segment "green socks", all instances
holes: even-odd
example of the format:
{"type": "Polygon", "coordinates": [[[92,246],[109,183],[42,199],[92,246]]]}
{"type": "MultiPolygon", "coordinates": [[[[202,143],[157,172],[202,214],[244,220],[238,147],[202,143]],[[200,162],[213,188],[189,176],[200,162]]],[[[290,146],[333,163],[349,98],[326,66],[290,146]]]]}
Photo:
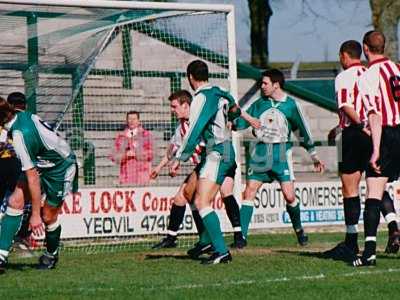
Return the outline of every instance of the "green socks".
{"type": "Polygon", "coordinates": [[[217,215],[214,210],[210,207],[202,208],[199,212],[203,220],[204,225],[207,232],[211,240],[216,252],[223,254],[228,252],[222,233],[218,216],[217,215]]]}
{"type": "Polygon", "coordinates": [[[20,227],[22,219],[23,214],[23,210],[14,209],[10,207],[8,207],[5,215],[2,220],[0,235],[0,251],[3,256],[7,256],[13,242],[14,238],[20,227]]]}
{"type": "Polygon", "coordinates": [[[254,209],[254,204],[252,200],[243,200],[241,204],[240,215],[240,219],[243,237],[247,239],[249,225],[251,220],[254,209]]]}
{"type": "Polygon", "coordinates": [[[60,245],[61,226],[57,220],[56,222],[48,226],[47,225],[45,239],[47,252],[54,255],[58,253],[59,243],[60,245]]]}
{"type": "Polygon", "coordinates": [[[212,243],[211,239],[207,231],[208,230],[203,230],[200,235],[199,243],[202,245],[206,245],[212,243]]]}
{"type": "Polygon", "coordinates": [[[286,205],[286,208],[291,220],[293,228],[297,232],[302,229],[300,213],[300,204],[297,199],[295,201],[286,205]]]}

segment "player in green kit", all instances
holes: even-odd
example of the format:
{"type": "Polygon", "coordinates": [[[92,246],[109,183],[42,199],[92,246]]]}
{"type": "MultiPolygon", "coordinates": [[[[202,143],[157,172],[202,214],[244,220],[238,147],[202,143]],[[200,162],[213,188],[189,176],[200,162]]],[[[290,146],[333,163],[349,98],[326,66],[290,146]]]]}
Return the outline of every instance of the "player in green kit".
{"type": "Polygon", "coordinates": [[[209,264],[227,263],[232,260],[231,256],[225,244],[217,214],[212,208],[211,203],[230,169],[236,166],[235,158],[235,154],[232,143],[231,132],[227,127],[228,119],[233,119],[239,116],[241,112],[240,108],[236,105],[232,96],[226,91],[217,86],[210,85],[208,82],[208,67],[203,61],[195,60],[190,63],[187,68],[187,74],[190,85],[195,92],[194,96],[190,109],[189,124],[189,128],[180,147],[175,154],[175,158],[171,165],[170,170],[171,175],[176,174],[181,161],[187,161],[192,155],[201,138],[205,143],[206,147],[206,155],[202,155],[199,167],[199,178],[195,195],[195,204],[198,209],[203,221],[205,229],[209,236],[215,251],[204,263],[209,264]]]}
{"type": "MultiPolygon", "coordinates": [[[[246,154],[246,184],[241,209],[241,222],[243,235],[247,238],[248,229],[254,209],[253,201],[259,188],[265,183],[270,183],[275,180],[279,181],[286,203],[286,207],[300,245],[306,245],[308,241],[303,229],[300,218],[300,203],[295,199],[294,188],[294,179],[291,147],[292,149],[291,133],[298,130],[300,143],[310,154],[316,171],[323,172],[324,166],[317,156],[314,144],[308,127],[298,103],[286,94],[282,89],[284,85],[284,74],[275,68],[262,73],[261,97],[254,102],[247,110],[248,114],[259,119],[261,123],[261,128],[252,131],[257,141],[251,145],[246,154]]],[[[234,127],[239,130],[249,127],[248,123],[240,117],[234,123],[234,127]]]]}
{"type": "Polygon", "coordinates": [[[20,180],[10,198],[6,213],[2,220],[0,236],[0,273],[5,271],[8,255],[14,237],[20,226],[23,214],[24,201],[29,198],[32,203],[32,213],[29,223],[34,236],[45,235],[46,252],[39,258],[39,269],[53,269],[58,261],[58,255],[61,231],[61,226],[58,221],[58,215],[65,197],[71,189],[76,170],[76,159],[68,144],[60,137],[44,122],[36,115],[26,112],[18,112],[2,98],[0,98],[0,124],[12,134],[14,149],[21,162],[22,168],[26,177],[20,180]],[[46,197],[42,205],[42,191],[46,197]]]}

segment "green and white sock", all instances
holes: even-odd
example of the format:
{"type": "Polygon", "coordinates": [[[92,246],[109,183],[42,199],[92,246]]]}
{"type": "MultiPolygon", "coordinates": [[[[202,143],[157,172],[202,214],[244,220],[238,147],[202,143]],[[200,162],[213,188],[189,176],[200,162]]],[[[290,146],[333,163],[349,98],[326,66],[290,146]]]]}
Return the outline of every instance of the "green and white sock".
{"type": "Polygon", "coordinates": [[[215,251],[221,254],[228,252],[222,233],[218,216],[217,215],[214,210],[210,207],[202,208],[199,212],[202,218],[206,231],[207,231],[210,238],[215,249],[215,251]]]}
{"type": "Polygon", "coordinates": [[[1,255],[7,257],[15,236],[19,229],[20,228],[23,215],[23,210],[15,209],[8,206],[6,213],[2,219],[2,222],[0,234],[0,247],[1,255]]]}
{"type": "Polygon", "coordinates": [[[211,239],[207,231],[204,227],[203,221],[199,213],[199,212],[194,204],[190,204],[190,206],[192,213],[193,219],[196,225],[196,227],[198,231],[199,237],[199,243],[202,245],[206,245],[212,243],[211,240],[211,239]]]}
{"type": "Polygon", "coordinates": [[[248,231],[254,209],[254,204],[253,200],[243,200],[241,204],[240,215],[240,219],[243,237],[247,240],[248,231]]]}
{"type": "Polygon", "coordinates": [[[58,253],[59,243],[60,245],[61,226],[57,220],[56,222],[50,225],[46,226],[46,234],[45,239],[47,252],[50,254],[55,255],[58,253]]]}
{"type": "Polygon", "coordinates": [[[287,203],[286,208],[291,220],[293,228],[296,232],[300,231],[302,228],[300,212],[300,204],[298,200],[297,199],[291,203],[287,203]]]}

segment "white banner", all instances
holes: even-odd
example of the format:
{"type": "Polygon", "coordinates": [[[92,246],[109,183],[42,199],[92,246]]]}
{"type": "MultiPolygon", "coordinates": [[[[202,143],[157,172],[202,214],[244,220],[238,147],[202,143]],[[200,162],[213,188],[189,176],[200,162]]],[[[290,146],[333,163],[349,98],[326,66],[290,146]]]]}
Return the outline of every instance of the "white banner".
{"type": "MultiPolygon", "coordinates": [[[[79,193],[68,197],[63,206],[60,221],[63,227],[62,238],[85,238],[92,237],[125,236],[166,233],[167,229],[169,214],[175,192],[177,191],[177,187],[149,187],[143,188],[81,189],[79,193]]],[[[313,225],[322,225],[344,224],[343,205],[343,199],[340,181],[328,181],[326,182],[300,182],[295,184],[295,196],[301,205],[301,218],[304,226],[313,225]]],[[[249,229],[262,229],[286,227],[291,226],[290,220],[286,210],[286,205],[278,183],[264,185],[259,190],[255,199],[255,209],[249,229]]],[[[223,231],[233,231],[226,215],[221,197],[217,196],[213,203],[213,207],[219,215],[223,231]]],[[[188,206],[180,232],[185,233],[195,233],[196,229],[188,206]]],[[[399,199],[400,195],[400,185],[388,186],[389,193],[399,199]]],[[[366,191],[365,183],[361,183],[360,195],[364,204],[366,191]]],[[[399,208],[398,201],[395,201],[395,208],[399,208]]]]}

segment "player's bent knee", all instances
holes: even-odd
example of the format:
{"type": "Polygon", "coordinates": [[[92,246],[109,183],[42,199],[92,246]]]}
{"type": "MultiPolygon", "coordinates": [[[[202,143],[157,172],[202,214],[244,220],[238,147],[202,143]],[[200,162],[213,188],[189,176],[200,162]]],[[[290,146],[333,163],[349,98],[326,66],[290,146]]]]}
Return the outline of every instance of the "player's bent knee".
{"type": "Polygon", "coordinates": [[[357,196],[359,192],[358,189],[358,182],[350,182],[342,181],[343,191],[343,196],[346,197],[350,197],[357,196]]]}
{"type": "Polygon", "coordinates": [[[289,204],[294,202],[295,200],[295,199],[294,195],[285,196],[284,194],[285,201],[289,204]]]}
{"type": "Polygon", "coordinates": [[[57,221],[58,217],[59,210],[55,208],[53,209],[46,209],[46,207],[44,207],[42,211],[42,219],[44,224],[49,225],[54,223],[57,221]]]}
{"type": "Polygon", "coordinates": [[[206,201],[200,197],[197,197],[196,195],[195,201],[195,205],[198,210],[200,210],[208,206],[210,206],[210,204],[206,201]]]}
{"type": "Polygon", "coordinates": [[[243,199],[246,200],[251,200],[255,198],[257,191],[257,189],[251,188],[247,188],[246,186],[246,190],[245,188],[243,199]]]}
{"type": "Polygon", "coordinates": [[[49,225],[55,223],[57,221],[58,217],[57,215],[47,214],[43,214],[42,219],[44,224],[49,225]]]}
{"type": "Polygon", "coordinates": [[[288,204],[293,203],[295,200],[295,193],[294,195],[293,191],[288,191],[282,190],[283,195],[285,200],[288,204]]]}

